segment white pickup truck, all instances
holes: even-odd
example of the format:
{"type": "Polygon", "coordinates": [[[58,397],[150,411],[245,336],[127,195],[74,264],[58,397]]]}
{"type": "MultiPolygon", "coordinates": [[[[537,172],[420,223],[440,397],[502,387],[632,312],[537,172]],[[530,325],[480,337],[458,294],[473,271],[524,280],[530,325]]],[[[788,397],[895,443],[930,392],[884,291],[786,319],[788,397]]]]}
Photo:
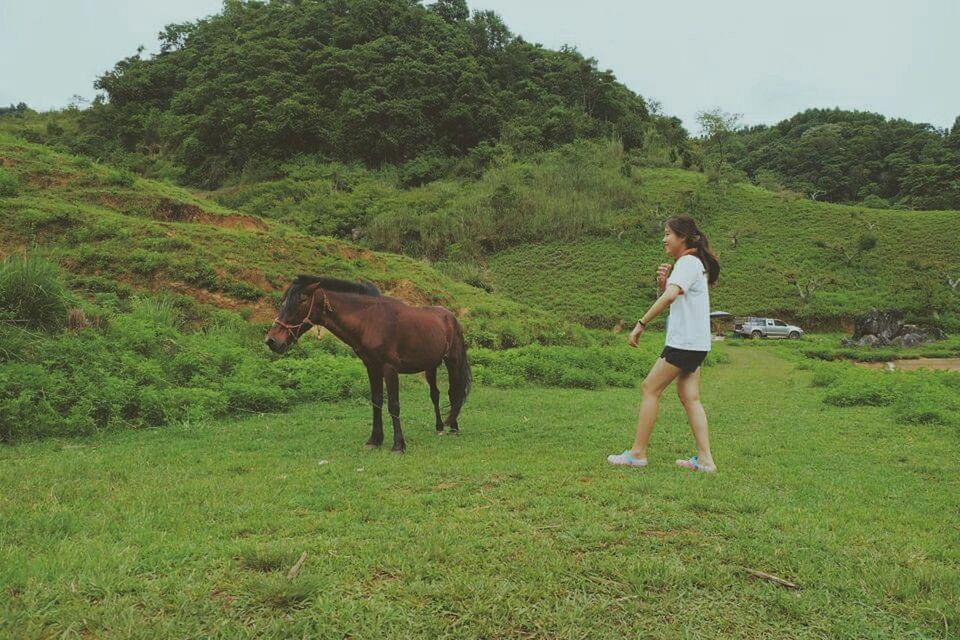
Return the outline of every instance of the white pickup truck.
{"type": "Polygon", "coordinates": [[[804,333],[802,329],[794,325],[790,325],[778,319],[758,317],[735,318],[734,327],[734,333],[750,338],[766,338],[773,337],[793,339],[799,339],[804,333]]]}

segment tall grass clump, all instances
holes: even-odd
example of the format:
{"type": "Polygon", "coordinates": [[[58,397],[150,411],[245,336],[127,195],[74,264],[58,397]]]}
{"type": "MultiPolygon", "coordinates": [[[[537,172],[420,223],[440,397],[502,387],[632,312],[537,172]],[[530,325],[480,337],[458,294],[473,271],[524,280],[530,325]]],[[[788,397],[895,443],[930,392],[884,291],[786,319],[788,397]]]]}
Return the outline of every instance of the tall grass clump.
{"type": "Polygon", "coordinates": [[[19,181],[16,175],[4,169],[0,168],[0,197],[12,197],[17,195],[19,190],[19,181]]]}
{"type": "Polygon", "coordinates": [[[0,265],[0,320],[26,328],[48,330],[54,330],[63,326],[66,320],[68,304],[68,297],[56,266],[49,262],[35,255],[13,255],[4,260],[0,265]]]}

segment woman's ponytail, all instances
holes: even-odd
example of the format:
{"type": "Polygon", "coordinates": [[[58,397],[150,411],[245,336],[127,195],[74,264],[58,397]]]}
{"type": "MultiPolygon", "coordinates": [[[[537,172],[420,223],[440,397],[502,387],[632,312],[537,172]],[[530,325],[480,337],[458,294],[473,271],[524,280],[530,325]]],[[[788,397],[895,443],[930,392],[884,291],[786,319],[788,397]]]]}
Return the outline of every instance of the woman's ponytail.
{"type": "Polygon", "coordinates": [[[714,284],[718,281],[720,270],[719,260],[711,248],[707,237],[700,231],[692,218],[684,215],[671,218],[665,223],[675,234],[683,238],[688,248],[696,249],[696,254],[707,270],[708,284],[714,284]]]}

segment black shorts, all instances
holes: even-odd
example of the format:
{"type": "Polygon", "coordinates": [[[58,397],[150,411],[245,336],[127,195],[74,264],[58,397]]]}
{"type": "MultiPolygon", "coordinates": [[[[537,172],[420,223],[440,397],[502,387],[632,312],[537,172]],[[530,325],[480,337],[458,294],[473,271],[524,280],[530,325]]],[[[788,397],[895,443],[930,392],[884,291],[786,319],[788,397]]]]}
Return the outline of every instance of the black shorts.
{"type": "Polygon", "coordinates": [[[705,359],[708,353],[707,351],[698,351],[678,349],[666,345],[661,353],[661,355],[667,362],[689,373],[695,372],[701,365],[705,359]]]}

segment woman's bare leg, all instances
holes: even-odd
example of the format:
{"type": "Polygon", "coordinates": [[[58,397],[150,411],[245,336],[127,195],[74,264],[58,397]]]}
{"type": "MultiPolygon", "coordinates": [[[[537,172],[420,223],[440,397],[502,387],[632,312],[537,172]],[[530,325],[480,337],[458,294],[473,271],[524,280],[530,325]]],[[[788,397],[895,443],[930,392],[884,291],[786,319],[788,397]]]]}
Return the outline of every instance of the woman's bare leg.
{"type": "Polygon", "coordinates": [[[716,466],[710,450],[707,418],[699,395],[700,375],[699,367],[694,373],[684,372],[677,378],[677,391],[686,412],[691,429],[695,439],[698,450],[698,464],[706,470],[715,470],[716,466]]]}
{"type": "Polygon", "coordinates": [[[667,386],[682,373],[681,369],[666,362],[664,358],[659,358],[649,372],[642,385],[642,401],[637,426],[637,430],[634,444],[631,450],[631,456],[639,460],[646,460],[648,443],[657,418],[659,397],[667,386]]]}

